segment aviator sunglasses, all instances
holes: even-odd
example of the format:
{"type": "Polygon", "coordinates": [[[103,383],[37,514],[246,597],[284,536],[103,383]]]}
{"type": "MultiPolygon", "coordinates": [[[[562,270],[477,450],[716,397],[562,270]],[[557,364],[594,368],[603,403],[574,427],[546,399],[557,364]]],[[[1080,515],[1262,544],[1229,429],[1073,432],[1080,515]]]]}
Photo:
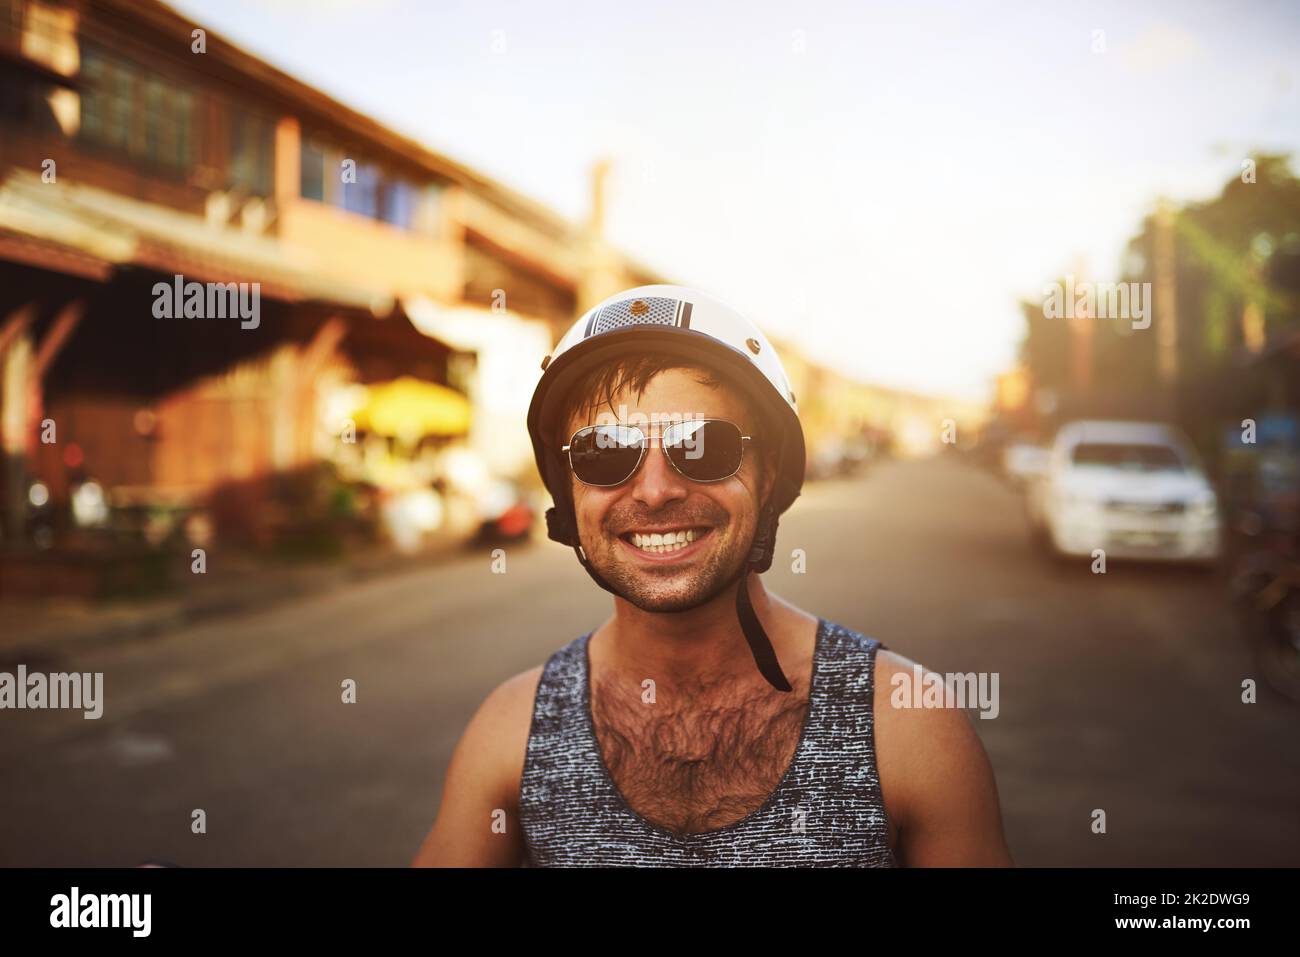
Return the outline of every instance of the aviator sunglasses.
{"type": "MultiPolygon", "coordinates": [[[[745,442],[753,441],[735,423],[720,419],[695,419],[665,426],[661,432],[660,444],[669,461],[680,474],[694,482],[717,482],[732,477],[740,470],[745,442]]],[[[644,459],[650,441],[646,432],[639,427],[613,424],[589,426],[577,430],[561,451],[567,452],[571,469],[580,481],[590,486],[611,487],[624,483],[636,473],[644,459]]]]}

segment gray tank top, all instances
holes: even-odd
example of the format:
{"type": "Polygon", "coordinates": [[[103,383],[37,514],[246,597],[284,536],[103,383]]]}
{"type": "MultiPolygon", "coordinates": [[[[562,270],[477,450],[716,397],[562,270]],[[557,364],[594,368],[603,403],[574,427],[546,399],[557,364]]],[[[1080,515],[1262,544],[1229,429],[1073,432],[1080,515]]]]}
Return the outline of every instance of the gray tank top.
{"type": "Polygon", "coordinates": [[[591,715],[588,646],[591,632],[579,637],[548,658],[537,690],[521,785],[519,810],[529,866],[802,866],[835,867],[894,866],[875,756],[873,709],[874,663],[880,642],[819,617],[813,661],[809,705],[795,754],[782,779],[759,808],[732,825],[697,833],[678,834],[653,824],[631,809],[610,776],[599,748],[591,715]]]}

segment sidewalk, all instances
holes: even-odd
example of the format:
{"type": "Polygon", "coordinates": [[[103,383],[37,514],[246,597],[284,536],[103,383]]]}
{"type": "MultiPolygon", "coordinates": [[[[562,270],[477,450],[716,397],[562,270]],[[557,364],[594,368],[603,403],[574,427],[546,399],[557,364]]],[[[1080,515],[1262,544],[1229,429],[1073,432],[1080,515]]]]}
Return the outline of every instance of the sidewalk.
{"type": "Polygon", "coordinates": [[[142,601],[91,602],[58,598],[0,599],[0,668],[9,662],[32,662],[95,644],[149,638],[198,621],[265,608],[356,581],[439,564],[469,553],[471,548],[462,537],[449,536],[434,541],[417,553],[403,554],[386,547],[351,554],[337,561],[294,564],[241,556],[230,561],[218,572],[213,569],[164,597],[142,601]]]}

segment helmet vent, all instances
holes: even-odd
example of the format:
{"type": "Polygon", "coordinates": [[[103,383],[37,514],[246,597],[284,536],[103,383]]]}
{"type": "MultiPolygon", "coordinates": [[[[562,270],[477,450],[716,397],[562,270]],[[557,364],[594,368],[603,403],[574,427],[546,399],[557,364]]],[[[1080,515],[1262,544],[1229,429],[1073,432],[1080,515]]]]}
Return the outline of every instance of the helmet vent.
{"type": "Polygon", "coordinates": [[[593,318],[586,336],[592,336],[629,326],[646,325],[657,325],[676,326],[681,324],[682,304],[679,300],[665,297],[643,297],[614,303],[603,308],[593,318]]]}

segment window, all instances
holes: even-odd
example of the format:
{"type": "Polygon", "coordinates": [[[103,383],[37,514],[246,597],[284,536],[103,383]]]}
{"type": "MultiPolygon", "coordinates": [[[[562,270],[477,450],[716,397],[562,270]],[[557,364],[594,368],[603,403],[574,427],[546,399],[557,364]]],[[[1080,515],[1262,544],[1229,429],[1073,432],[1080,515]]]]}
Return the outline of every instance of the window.
{"type": "Polygon", "coordinates": [[[17,74],[0,79],[0,127],[13,125],[50,133],[60,133],[61,128],[50,106],[49,101],[53,86],[40,80],[17,74]]]}
{"type": "Polygon", "coordinates": [[[411,229],[415,227],[419,198],[416,187],[404,179],[390,179],[382,183],[380,213],[379,218],[386,222],[404,229],[411,229]]]}
{"type": "Polygon", "coordinates": [[[230,187],[244,190],[256,196],[267,196],[272,192],[275,124],[267,117],[248,111],[243,104],[230,104],[228,108],[230,150],[228,180],[230,187]]]}
{"type": "Polygon", "coordinates": [[[193,150],[192,125],[196,109],[196,96],[192,91],[183,89],[173,89],[172,94],[176,119],[174,145],[176,164],[178,168],[188,169],[192,163],[193,150]]]}
{"type": "Polygon", "coordinates": [[[324,147],[313,141],[304,139],[301,146],[300,159],[300,195],[304,198],[324,202],[326,197],[325,188],[325,173],[326,157],[324,147]]]}
{"type": "Polygon", "coordinates": [[[125,149],[129,140],[129,124],[131,109],[131,77],[124,63],[90,46],[83,51],[81,74],[84,85],[81,100],[81,134],[86,140],[117,149],[125,149]]]}
{"type": "Polygon", "coordinates": [[[191,163],[195,97],[190,90],[88,43],[82,53],[81,75],[82,83],[80,137],[88,143],[125,153],[150,165],[180,172],[187,170],[191,163]]]}
{"type": "Polygon", "coordinates": [[[354,166],[355,181],[350,177],[342,182],[341,204],[344,209],[372,218],[378,218],[378,198],[379,176],[378,169],[373,164],[357,160],[354,166]]]}
{"type": "Polygon", "coordinates": [[[1073,448],[1072,463],[1077,466],[1095,466],[1141,472],[1164,471],[1183,471],[1183,462],[1177,451],[1169,446],[1151,444],[1103,443],[1082,443],[1073,448]]]}
{"type": "Polygon", "coordinates": [[[300,150],[300,194],[302,198],[323,203],[390,224],[404,230],[428,233],[433,231],[433,217],[441,187],[435,184],[421,183],[383,168],[377,163],[348,149],[342,149],[314,136],[303,136],[300,150]],[[349,181],[342,179],[347,172],[349,181]]]}
{"type": "Polygon", "coordinates": [[[18,0],[0,0],[0,41],[17,46],[22,32],[22,3],[18,0]]]}
{"type": "Polygon", "coordinates": [[[170,86],[161,78],[152,75],[144,81],[144,132],[143,155],[157,165],[186,170],[190,164],[190,118],[193,112],[193,96],[187,91],[170,86]]]}

